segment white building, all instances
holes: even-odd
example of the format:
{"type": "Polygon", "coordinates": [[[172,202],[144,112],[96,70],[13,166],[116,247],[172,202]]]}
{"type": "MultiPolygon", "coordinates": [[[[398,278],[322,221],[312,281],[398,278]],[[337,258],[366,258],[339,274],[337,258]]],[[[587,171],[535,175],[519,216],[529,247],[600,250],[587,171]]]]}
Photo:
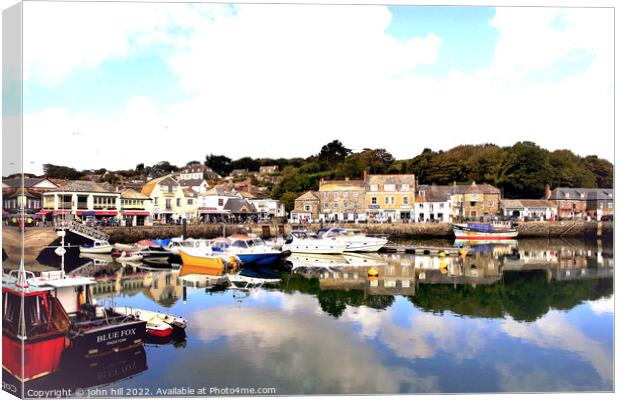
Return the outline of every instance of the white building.
{"type": "Polygon", "coordinates": [[[451,196],[449,192],[449,188],[430,185],[419,185],[418,190],[418,195],[415,202],[413,220],[416,222],[452,222],[450,205],[451,201],[451,196]]]}
{"type": "Polygon", "coordinates": [[[261,217],[265,218],[280,217],[284,217],[286,214],[284,205],[278,200],[271,199],[267,198],[268,199],[248,199],[248,202],[254,205],[258,212],[261,217]]]}
{"type": "Polygon", "coordinates": [[[519,220],[523,220],[526,218],[536,220],[557,220],[557,207],[555,203],[549,200],[527,199],[504,199],[500,201],[501,212],[503,216],[516,218],[519,220]]]}
{"type": "Polygon", "coordinates": [[[237,199],[241,197],[239,194],[232,191],[228,191],[225,185],[217,185],[206,191],[199,193],[197,197],[198,201],[198,211],[200,219],[204,221],[219,221],[223,220],[224,216],[230,214],[230,211],[226,210],[224,207],[229,199],[237,199]]]}

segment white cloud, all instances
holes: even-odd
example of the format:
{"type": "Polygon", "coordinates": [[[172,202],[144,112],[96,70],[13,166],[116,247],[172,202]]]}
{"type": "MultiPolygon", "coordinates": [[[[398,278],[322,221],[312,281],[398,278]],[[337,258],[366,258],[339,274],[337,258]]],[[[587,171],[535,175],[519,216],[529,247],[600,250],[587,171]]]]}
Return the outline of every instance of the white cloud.
{"type": "MultiPolygon", "coordinates": [[[[461,143],[493,142],[506,146],[520,140],[532,140],[549,149],[569,148],[582,155],[596,154],[613,159],[611,40],[613,14],[607,9],[499,8],[492,24],[500,33],[494,65],[467,75],[454,70],[446,77],[416,76],[414,66],[435,64],[443,39],[432,33],[402,42],[384,33],[392,18],[387,7],[260,5],[242,5],[233,16],[227,8],[178,5],[134,5],[118,16],[110,3],[95,16],[84,18],[76,11],[68,13],[70,21],[79,20],[79,27],[68,23],[67,16],[51,19],[45,11],[32,21],[45,27],[35,32],[48,32],[49,19],[67,28],[50,35],[51,43],[65,43],[57,54],[44,42],[28,46],[27,69],[30,78],[56,82],[78,67],[99,65],[104,59],[129,55],[145,43],[171,43],[175,51],[163,55],[178,76],[181,87],[193,96],[188,100],[171,105],[153,104],[115,120],[100,121],[96,115],[76,116],[67,110],[70,125],[82,120],[85,133],[105,129],[109,142],[142,143],[141,161],[149,163],[167,159],[178,164],[214,152],[233,156],[306,156],[317,152],[325,142],[338,138],[351,148],[385,147],[399,158],[410,158],[426,147],[446,149],[461,143]],[[594,59],[585,72],[551,81],[528,82],[528,74],[543,71],[578,54],[588,54],[594,59]],[[164,141],[172,136],[183,151],[173,151],[170,146],[153,144],[154,137],[164,141]],[[185,35],[172,35],[178,23],[188,30],[185,35]],[[561,30],[553,29],[559,15],[561,30]]],[[[99,156],[109,168],[134,166],[135,152],[123,153],[125,145],[99,149],[99,156]]],[[[30,125],[45,128],[42,132],[62,131],[66,128],[50,126],[48,111],[29,115],[30,125]]],[[[74,154],[58,156],[57,163],[71,163],[79,168],[92,167],[92,158],[74,154]]],[[[55,158],[41,151],[35,158],[55,158]]],[[[52,142],[38,137],[44,143],[52,142]]]]}
{"type": "Polygon", "coordinates": [[[614,296],[612,296],[593,301],[586,302],[589,306],[592,311],[593,312],[598,315],[605,314],[614,314],[614,296]]]}
{"type": "Polygon", "coordinates": [[[557,311],[551,311],[536,322],[527,324],[508,319],[502,323],[501,329],[509,335],[532,343],[542,348],[556,348],[572,352],[589,362],[604,382],[609,382],[613,380],[613,365],[612,354],[604,349],[601,344],[586,336],[578,329],[567,321],[562,313],[557,311]]]}

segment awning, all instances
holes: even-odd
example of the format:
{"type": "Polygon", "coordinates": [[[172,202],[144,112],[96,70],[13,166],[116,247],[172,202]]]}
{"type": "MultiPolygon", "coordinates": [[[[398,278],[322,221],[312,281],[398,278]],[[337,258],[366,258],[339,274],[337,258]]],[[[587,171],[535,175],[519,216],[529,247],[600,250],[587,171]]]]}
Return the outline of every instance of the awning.
{"type": "Polygon", "coordinates": [[[70,212],[70,210],[55,210],[52,212],[56,215],[60,215],[69,214],[70,212]]]}
{"type": "Polygon", "coordinates": [[[41,210],[37,212],[36,215],[46,215],[52,212],[52,210],[41,210]]]}
{"type": "Polygon", "coordinates": [[[115,216],[119,213],[116,211],[77,211],[76,213],[77,215],[90,216],[115,216]]]}
{"type": "Polygon", "coordinates": [[[222,210],[206,208],[201,208],[199,211],[200,214],[229,214],[232,213],[228,210],[222,210]]]}
{"type": "Polygon", "coordinates": [[[148,216],[149,214],[149,212],[145,211],[122,211],[122,214],[125,216],[148,216]]]}
{"type": "Polygon", "coordinates": [[[9,214],[8,213],[7,211],[3,209],[2,211],[2,215],[4,216],[9,214]]]}

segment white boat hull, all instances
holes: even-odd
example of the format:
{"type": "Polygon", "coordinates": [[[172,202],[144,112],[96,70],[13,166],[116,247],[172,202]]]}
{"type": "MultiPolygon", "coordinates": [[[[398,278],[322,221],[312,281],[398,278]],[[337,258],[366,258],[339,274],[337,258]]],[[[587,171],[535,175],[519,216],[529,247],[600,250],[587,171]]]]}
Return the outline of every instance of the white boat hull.
{"type": "Polygon", "coordinates": [[[319,254],[341,254],[345,251],[345,247],[343,245],[337,246],[315,246],[311,244],[304,244],[299,244],[283,245],[282,250],[284,251],[288,250],[294,253],[319,254]]]}
{"type": "Polygon", "coordinates": [[[79,248],[81,253],[92,254],[106,254],[111,253],[113,249],[113,245],[105,245],[107,246],[90,247],[86,247],[80,246],[79,248]]]}

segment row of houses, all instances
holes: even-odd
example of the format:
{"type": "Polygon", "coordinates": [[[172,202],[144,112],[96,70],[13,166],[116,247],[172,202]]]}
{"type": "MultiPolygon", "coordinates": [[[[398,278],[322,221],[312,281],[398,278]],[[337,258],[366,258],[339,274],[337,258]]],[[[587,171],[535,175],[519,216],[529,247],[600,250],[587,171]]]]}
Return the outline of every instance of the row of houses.
{"type": "Polygon", "coordinates": [[[408,222],[449,222],[500,217],[519,219],[532,219],[553,220],[559,218],[581,219],[588,218],[599,220],[606,215],[613,215],[613,191],[609,189],[590,189],[558,188],[552,191],[548,188],[543,199],[503,199],[499,189],[489,184],[473,182],[465,185],[418,185],[413,174],[383,175],[371,175],[365,174],[362,180],[321,180],[318,191],[307,192],[295,200],[295,206],[290,215],[291,220],[296,223],[308,221],[379,222],[401,221],[408,222]]]}
{"type": "Polygon", "coordinates": [[[21,179],[3,179],[3,218],[15,218],[22,204],[28,218],[49,221],[69,215],[82,220],[95,222],[110,221],[128,226],[147,225],[162,223],[179,223],[185,220],[191,223],[212,221],[233,221],[237,222],[285,216],[284,206],[277,200],[270,199],[247,182],[217,185],[209,188],[205,181],[190,179],[179,179],[171,174],[147,182],[139,188],[113,188],[110,184],[79,180],[60,181],[43,178],[27,178],[21,186],[21,179]]]}

